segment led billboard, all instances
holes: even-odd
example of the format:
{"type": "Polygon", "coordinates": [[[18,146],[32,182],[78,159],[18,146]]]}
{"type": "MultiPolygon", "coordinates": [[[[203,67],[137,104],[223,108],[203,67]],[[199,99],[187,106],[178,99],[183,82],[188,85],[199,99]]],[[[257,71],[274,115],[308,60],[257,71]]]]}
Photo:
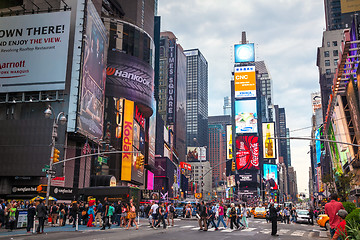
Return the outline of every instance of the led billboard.
{"type": "Polygon", "coordinates": [[[238,136],[236,139],[236,166],[237,170],[255,169],[259,169],[259,148],[258,137],[256,136],[238,136]]]}
{"type": "Polygon", "coordinates": [[[196,147],[187,147],[187,161],[198,161],[199,159],[199,149],[196,147]]]}
{"type": "MultiPolygon", "coordinates": [[[[316,149],[316,154],[317,164],[321,163],[320,162],[321,156],[321,141],[316,141],[316,145],[315,143],[316,149]]],[[[320,129],[317,129],[315,133],[315,137],[316,139],[320,139],[320,129]]]]}
{"type": "Polygon", "coordinates": [[[255,60],[255,55],[254,44],[252,43],[250,44],[239,44],[234,46],[235,59],[235,63],[252,62],[256,61],[255,60]]]}
{"type": "Polygon", "coordinates": [[[341,0],[341,13],[347,13],[356,12],[360,11],[360,2],[355,0],[341,0]]]}
{"type": "Polygon", "coordinates": [[[168,58],[168,76],[167,97],[167,124],[173,124],[175,120],[175,112],[176,108],[175,103],[176,93],[175,95],[176,77],[176,64],[177,66],[176,55],[177,47],[176,43],[176,39],[169,39],[168,58]]]}
{"type": "Polygon", "coordinates": [[[248,133],[256,133],[258,132],[257,123],[257,101],[255,100],[236,100],[235,103],[235,119],[236,133],[241,133],[239,134],[248,133]]]}
{"type": "Polygon", "coordinates": [[[148,170],[147,173],[148,173],[147,176],[147,190],[153,190],[154,188],[154,173],[152,173],[152,172],[148,170]]]}
{"type": "Polygon", "coordinates": [[[275,136],[275,123],[273,122],[269,122],[271,123],[262,123],[263,139],[263,158],[269,159],[273,159],[276,158],[276,148],[275,150],[276,142],[274,138],[275,136]]]}
{"type": "Polygon", "coordinates": [[[232,125],[227,125],[226,127],[226,131],[227,137],[226,144],[227,148],[226,146],[227,151],[226,153],[227,159],[231,159],[233,158],[232,143],[232,125]]]}
{"type": "Polygon", "coordinates": [[[105,73],[107,54],[107,34],[103,23],[91,1],[88,1],[87,10],[87,16],[84,52],[83,66],[82,70],[81,89],[79,104],[79,111],[77,123],[78,132],[79,132],[86,136],[95,137],[101,139],[103,135],[103,128],[104,96],[106,76],[105,73]]]}
{"type": "Polygon", "coordinates": [[[263,166],[264,170],[263,173],[263,177],[267,185],[268,183],[271,189],[278,189],[278,176],[277,165],[271,164],[264,164],[263,166]]]}
{"type": "Polygon", "coordinates": [[[122,150],[127,152],[122,153],[121,177],[122,182],[123,181],[131,181],[132,172],[133,152],[132,154],[133,146],[133,128],[134,106],[134,102],[133,102],[126,99],[124,101],[124,118],[122,146],[122,150]]]}
{"type": "Polygon", "coordinates": [[[242,67],[235,67],[234,74],[234,80],[235,98],[239,99],[240,98],[256,97],[256,81],[255,66],[246,66],[242,67]]]}
{"type": "Polygon", "coordinates": [[[71,10],[58,12],[2,17],[0,19],[0,50],[1,54],[0,65],[0,92],[44,91],[53,90],[64,90],[66,77],[70,23],[71,10]]]}

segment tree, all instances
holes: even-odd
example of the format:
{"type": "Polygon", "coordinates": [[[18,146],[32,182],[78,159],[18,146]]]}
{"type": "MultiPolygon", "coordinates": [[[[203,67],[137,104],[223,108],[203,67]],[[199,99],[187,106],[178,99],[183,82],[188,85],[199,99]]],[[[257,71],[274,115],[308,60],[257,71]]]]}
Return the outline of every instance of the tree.
{"type": "Polygon", "coordinates": [[[340,199],[340,201],[347,201],[351,188],[352,185],[355,178],[355,176],[352,172],[345,174],[346,173],[339,174],[335,180],[336,182],[337,192],[340,199]]]}
{"type": "Polygon", "coordinates": [[[326,185],[329,192],[332,193],[336,192],[335,180],[332,174],[330,173],[331,174],[326,174],[322,176],[322,182],[326,185]]]}

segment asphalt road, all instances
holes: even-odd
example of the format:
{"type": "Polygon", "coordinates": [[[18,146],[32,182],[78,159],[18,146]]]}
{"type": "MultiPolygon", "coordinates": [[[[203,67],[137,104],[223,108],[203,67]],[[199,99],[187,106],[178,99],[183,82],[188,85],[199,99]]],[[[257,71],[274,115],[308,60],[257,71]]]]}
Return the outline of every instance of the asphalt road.
{"type": "Polygon", "coordinates": [[[80,239],[93,240],[118,239],[131,240],[135,239],[158,240],[202,240],[204,237],[207,240],[225,240],[238,238],[239,239],[249,239],[260,240],[275,239],[290,240],[294,239],[298,240],[309,239],[327,239],[329,235],[325,230],[315,225],[313,226],[305,224],[278,224],[278,232],[279,236],[275,237],[270,235],[271,229],[271,224],[262,219],[249,219],[249,229],[235,230],[220,228],[217,232],[210,228],[208,232],[200,231],[196,221],[186,220],[177,220],[174,227],[154,229],[149,227],[147,220],[140,220],[141,225],[139,230],[132,229],[128,230],[121,228],[106,229],[105,231],[100,231],[99,228],[83,228],[78,231],[62,231],[62,228],[50,229],[53,231],[47,231],[43,234],[36,234],[0,235],[0,239],[44,239],[48,240],[63,239],[71,239],[75,240],[80,239]]]}

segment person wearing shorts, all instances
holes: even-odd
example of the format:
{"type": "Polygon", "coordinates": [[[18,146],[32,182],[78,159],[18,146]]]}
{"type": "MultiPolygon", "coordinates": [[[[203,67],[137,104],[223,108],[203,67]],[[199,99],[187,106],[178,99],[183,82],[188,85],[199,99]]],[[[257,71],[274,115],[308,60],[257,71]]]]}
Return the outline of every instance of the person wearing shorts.
{"type": "Polygon", "coordinates": [[[174,226],[174,216],[175,208],[173,203],[172,203],[168,205],[167,210],[168,214],[167,218],[168,226],[170,226],[170,219],[171,221],[171,226],[174,226]]]}

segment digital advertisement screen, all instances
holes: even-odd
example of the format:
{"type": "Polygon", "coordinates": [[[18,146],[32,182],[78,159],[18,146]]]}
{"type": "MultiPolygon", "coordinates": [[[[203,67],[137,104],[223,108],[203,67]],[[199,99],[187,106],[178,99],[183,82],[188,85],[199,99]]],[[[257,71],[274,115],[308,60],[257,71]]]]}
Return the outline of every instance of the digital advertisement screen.
{"type": "Polygon", "coordinates": [[[154,188],[154,173],[150,172],[152,171],[147,171],[148,175],[147,176],[147,190],[153,190],[154,188]]]}
{"type": "Polygon", "coordinates": [[[236,166],[237,170],[255,169],[259,169],[259,146],[258,137],[256,136],[238,136],[236,139],[236,166]]]}
{"type": "Polygon", "coordinates": [[[275,136],[275,123],[273,122],[269,122],[271,123],[262,123],[263,139],[263,158],[269,159],[273,159],[276,158],[276,148],[275,150],[276,143],[275,139],[273,139],[275,136]]]}
{"type": "Polygon", "coordinates": [[[199,148],[195,147],[187,147],[187,161],[198,161],[199,159],[199,148]]]}
{"type": "Polygon", "coordinates": [[[227,152],[226,153],[227,159],[231,159],[233,158],[232,143],[232,125],[227,125],[226,128],[227,139],[226,142],[227,150],[226,150],[227,152]]]}
{"type": "MultiPolygon", "coordinates": [[[[316,152],[317,164],[321,163],[320,162],[321,156],[321,143],[320,141],[316,141],[316,152]]],[[[317,129],[315,133],[315,137],[316,139],[320,139],[320,129],[317,129]]]]}
{"type": "Polygon", "coordinates": [[[269,184],[271,189],[278,189],[278,176],[277,165],[271,164],[264,164],[263,167],[264,168],[263,177],[266,182],[266,184],[269,184]]]}
{"type": "Polygon", "coordinates": [[[242,134],[245,133],[256,133],[258,132],[257,123],[257,101],[255,100],[236,100],[235,103],[235,119],[236,133],[242,134]]]}
{"type": "Polygon", "coordinates": [[[255,60],[255,55],[254,44],[252,43],[250,44],[239,44],[234,46],[235,58],[235,63],[252,62],[256,61],[255,60]]]}
{"type": "Polygon", "coordinates": [[[104,95],[106,76],[105,71],[107,59],[107,34],[103,23],[91,1],[88,1],[87,10],[87,18],[84,53],[81,84],[81,93],[79,103],[80,106],[77,124],[78,130],[81,133],[86,136],[96,137],[101,140],[103,133],[103,123],[104,101],[105,93],[104,95]]]}
{"type": "Polygon", "coordinates": [[[56,12],[36,14],[22,15],[6,17],[0,17],[0,50],[1,54],[0,71],[0,92],[46,91],[53,90],[64,90],[65,86],[69,39],[71,11],[56,12]]]}
{"type": "Polygon", "coordinates": [[[246,66],[242,67],[235,67],[234,72],[234,80],[235,98],[239,99],[242,98],[256,97],[256,81],[255,66],[246,66]]]}

